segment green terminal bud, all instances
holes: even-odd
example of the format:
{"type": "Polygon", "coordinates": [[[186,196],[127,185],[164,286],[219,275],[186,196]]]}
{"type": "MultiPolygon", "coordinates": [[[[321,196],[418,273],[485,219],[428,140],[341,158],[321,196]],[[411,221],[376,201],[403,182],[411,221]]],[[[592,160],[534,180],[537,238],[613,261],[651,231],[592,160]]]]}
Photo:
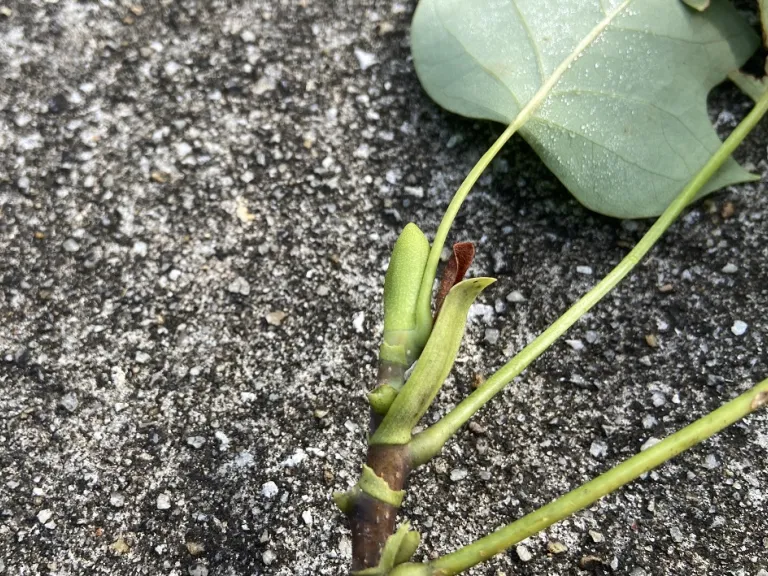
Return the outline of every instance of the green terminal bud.
{"type": "Polygon", "coordinates": [[[432,321],[429,299],[426,300],[426,310],[422,310],[424,299],[418,297],[430,250],[429,243],[422,231],[414,223],[409,223],[402,231],[395,244],[385,278],[384,291],[384,331],[380,354],[378,386],[368,397],[374,411],[382,415],[386,413],[404,382],[405,372],[419,356],[430,334],[432,321]]]}

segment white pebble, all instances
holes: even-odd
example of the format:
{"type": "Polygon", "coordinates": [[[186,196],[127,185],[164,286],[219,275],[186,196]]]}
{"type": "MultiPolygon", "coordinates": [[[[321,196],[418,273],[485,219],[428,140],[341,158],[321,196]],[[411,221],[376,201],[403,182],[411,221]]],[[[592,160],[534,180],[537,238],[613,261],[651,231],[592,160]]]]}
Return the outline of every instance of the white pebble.
{"type": "Polygon", "coordinates": [[[135,255],[142,257],[146,256],[148,251],[148,246],[146,242],[140,241],[136,241],[133,246],[132,251],[135,255]]]}
{"type": "Polygon", "coordinates": [[[684,537],[681,531],[678,527],[674,527],[670,528],[670,535],[675,542],[679,543],[683,542],[684,538],[684,537]]]}
{"type": "Polygon", "coordinates": [[[79,403],[77,396],[72,392],[71,392],[64,395],[60,400],[60,405],[64,408],[71,413],[75,411],[78,407],[79,403]]]}
{"type": "Polygon", "coordinates": [[[506,296],[506,300],[511,303],[519,303],[525,301],[525,298],[520,291],[515,290],[511,292],[506,296]]]}
{"type": "Polygon", "coordinates": [[[238,276],[228,285],[227,290],[232,293],[239,294],[246,296],[250,293],[250,287],[248,282],[244,277],[238,276]]]}
{"type": "Polygon", "coordinates": [[[355,313],[353,317],[352,323],[355,330],[358,334],[363,334],[364,330],[365,312],[360,311],[355,313]]]}
{"type": "Polygon", "coordinates": [[[726,274],[733,274],[737,272],[739,267],[732,263],[728,263],[722,268],[722,272],[726,274]]]}
{"type": "Polygon", "coordinates": [[[70,239],[65,240],[62,246],[65,251],[71,253],[77,252],[80,248],[79,244],[75,240],[70,238],[70,239]]]}
{"type": "Polygon", "coordinates": [[[519,558],[523,562],[529,562],[533,557],[531,552],[526,546],[522,545],[518,545],[516,548],[516,552],[519,558]]]}
{"type": "Polygon", "coordinates": [[[596,441],[591,444],[589,451],[591,455],[596,458],[597,458],[607,455],[607,446],[604,442],[596,441]]]}
{"type": "Polygon", "coordinates": [[[484,338],[489,344],[494,345],[498,342],[500,334],[498,329],[489,328],[485,330],[484,338]]]}
{"type": "Polygon", "coordinates": [[[593,273],[593,269],[589,266],[576,266],[576,271],[581,274],[588,275],[592,275],[593,273]]]}
{"type": "Polygon", "coordinates": [[[171,508],[171,500],[169,494],[163,493],[157,497],[156,505],[157,509],[162,510],[166,510],[171,508]]]}
{"type": "Polygon", "coordinates": [[[354,53],[359,63],[360,67],[363,71],[367,70],[370,67],[377,63],[377,59],[375,54],[368,52],[355,48],[354,53]]]}
{"type": "Polygon", "coordinates": [[[201,448],[206,442],[206,438],[201,436],[193,436],[187,438],[187,444],[191,446],[196,449],[201,448]]]}
{"type": "Polygon", "coordinates": [[[174,76],[178,72],[181,67],[179,64],[174,61],[170,61],[165,64],[164,69],[165,73],[170,77],[174,76]]]}
{"type": "Polygon", "coordinates": [[[594,542],[596,543],[600,543],[604,541],[604,537],[602,533],[601,533],[597,531],[591,530],[590,529],[589,534],[594,542]]]}
{"type": "Polygon", "coordinates": [[[655,427],[657,425],[658,421],[654,416],[650,415],[646,415],[643,419],[642,424],[644,429],[651,429],[655,427]]]}
{"type": "Polygon", "coordinates": [[[705,462],[705,466],[706,468],[711,470],[716,468],[719,466],[719,462],[714,454],[710,454],[706,457],[705,462]]]}
{"type": "Polygon", "coordinates": [[[49,509],[43,509],[37,514],[37,518],[38,520],[41,524],[45,524],[52,518],[53,514],[53,512],[49,509]]]}
{"type": "Polygon", "coordinates": [[[266,550],[262,555],[262,559],[265,565],[271,565],[276,559],[277,558],[274,552],[270,550],[266,550]]]}
{"type": "Polygon", "coordinates": [[[662,441],[659,438],[651,437],[641,446],[641,451],[644,451],[652,447],[662,441]]]}
{"type": "Polygon", "coordinates": [[[731,328],[732,333],[737,336],[741,336],[745,334],[748,328],[748,324],[740,320],[736,320],[733,324],[731,328]]]}
{"type": "Polygon", "coordinates": [[[663,393],[659,392],[654,392],[652,395],[652,402],[655,407],[660,407],[665,405],[667,401],[666,397],[663,393]]]}
{"type": "Polygon", "coordinates": [[[306,510],[306,511],[302,512],[302,519],[305,524],[306,525],[311,527],[313,523],[313,519],[310,511],[306,510]]]}
{"type": "Polygon", "coordinates": [[[272,481],[268,481],[262,485],[262,496],[266,498],[270,499],[278,494],[279,490],[276,484],[272,481]]]}
{"type": "Polygon", "coordinates": [[[582,341],[579,339],[569,339],[565,342],[575,351],[581,351],[584,349],[584,345],[582,341]]]}
{"type": "Polygon", "coordinates": [[[24,190],[28,189],[30,185],[30,181],[28,177],[24,176],[23,176],[17,181],[17,185],[19,189],[23,189],[24,190]]]}
{"type": "Polygon", "coordinates": [[[450,479],[454,482],[458,482],[463,480],[467,477],[468,473],[465,469],[458,468],[452,470],[450,474],[450,479]]]}
{"type": "Polygon", "coordinates": [[[110,503],[113,507],[120,508],[125,505],[125,499],[124,495],[118,492],[115,492],[110,495],[110,503]]]}
{"type": "Polygon", "coordinates": [[[184,158],[193,152],[193,147],[186,142],[181,142],[175,144],[176,155],[180,158],[184,158]]]}
{"type": "Polygon", "coordinates": [[[254,32],[250,30],[243,30],[240,35],[241,38],[244,42],[249,43],[254,43],[256,40],[256,36],[254,32]]]}

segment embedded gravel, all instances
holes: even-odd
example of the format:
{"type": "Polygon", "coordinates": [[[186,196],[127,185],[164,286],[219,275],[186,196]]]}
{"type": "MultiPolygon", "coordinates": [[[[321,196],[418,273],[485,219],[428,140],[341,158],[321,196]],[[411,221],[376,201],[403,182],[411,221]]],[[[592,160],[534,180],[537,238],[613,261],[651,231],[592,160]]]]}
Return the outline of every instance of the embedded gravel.
{"type": "MultiPolygon", "coordinates": [[[[353,484],[363,457],[367,419],[365,391],[371,385],[381,328],[381,287],[390,247],[407,220],[432,232],[455,187],[495,136],[499,126],[460,119],[438,109],[421,91],[408,52],[408,25],[416,0],[180,0],[176,1],[0,0],[0,575],[344,575],[351,550],[348,526],[332,504],[331,492],[353,484]]],[[[768,124],[761,124],[736,156],[764,178],[718,194],[690,209],[635,272],[451,441],[441,456],[413,475],[403,512],[424,537],[417,559],[448,552],[569,490],[768,376],[768,189],[768,124]]],[[[753,416],[589,509],[468,573],[475,575],[564,575],[587,572],[633,575],[698,574],[768,576],[768,414],[753,416]]],[[[546,170],[523,141],[515,138],[483,177],[458,218],[454,238],[477,241],[478,257],[470,273],[500,278],[475,305],[459,360],[427,420],[436,418],[533,337],[621,259],[651,223],[615,221],[584,211],[546,170]]],[[[722,87],[710,99],[713,121],[724,136],[747,111],[750,103],[731,87],[722,87]]]]}

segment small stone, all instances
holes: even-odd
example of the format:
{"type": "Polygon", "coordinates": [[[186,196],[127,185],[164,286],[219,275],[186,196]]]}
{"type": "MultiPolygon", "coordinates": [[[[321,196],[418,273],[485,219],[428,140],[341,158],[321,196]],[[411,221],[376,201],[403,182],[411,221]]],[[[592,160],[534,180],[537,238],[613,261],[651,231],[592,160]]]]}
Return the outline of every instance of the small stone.
{"type": "Polygon", "coordinates": [[[9,7],[5,6],[0,6],[0,15],[5,16],[3,17],[9,18],[11,17],[13,13],[11,9],[9,7]]]}
{"type": "Polygon", "coordinates": [[[557,541],[549,541],[547,545],[548,551],[552,554],[561,554],[567,551],[568,547],[564,543],[557,541]]]}
{"type": "Polygon", "coordinates": [[[352,323],[353,327],[356,333],[362,334],[364,331],[365,312],[361,311],[354,313],[352,323]]]}
{"type": "Polygon", "coordinates": [[[122,555],[127,553],[130,551],[130,547],[124,539],[123,537],[119,537],[116,541],[111,544],[111,547],[117,554],[122,555]]]}
{"type": "Polygon", "coordinates": [[[748,328],[748,324],[740,320],[736,320],[733,324],[731,328],[732,333],[737,336],[741,336],[745,334],[748,328]]]}
{"type": "Polygon", "coordinates": [[[375,55],[369,52],[356,48],[354,50],[354,54],[358,61],[360,68],[364,71],[377,63],[377,59],[375,55]]]}
{"type": "Polygon", "coordinates": [[[203,553],[205,549],[203,545],[197,542],[192,541],[188,541],[186,544],[187,549],[190,555],[195,556],[199,555],[203,553]]]}
{"type": "Polygon", "coordinates": [[[149,354],[145,352],[141,351],[138,351],[135,356],[136,363],[145,364],[149,362],[151,358],[149,354]]]}
{"type": "Polygon", "coordinates": [[[466,469],[456,468],[458,469],[453,469],[450,473],[450,480],[453,482],[459,482],[463,480],[467,477],[468,473],[466,469]]]}
{"type": "Polygon", "coordinates": [[[653,437],[651,437],[642,444],[640,451],[644,451],[652,447],[662,441],[660,439],[653,437]]]}
{"type": "Polygon", "coordinates": [[[305,510],[301,515],[303,521],[306,526],[311,527],[313,524],[313,518],[310,511],[306,510],[305,510]]]}
{"type": "Polygon", "coordinates": [[[275,326],[279,326],[287,316],[285,312],[277,310],[279,311],[274,311],[266,314],[265,318],[268,324],[275,326]]]}
{"type": "Polygon", "coordinates": [[[579,339],[569,339],[565,341],[573,350],[578,352],[583,350],[584,346],[583,342],[579,339]]]}
{"type": "Polygon", "coordinates": [[[164,66],[164,71],[167,76],[172,77],[180,70],[181,66],[177,62],[173,61],[168,61],[164,66]]]}
{"type": "Polygon", "coordinates": [[[175,144],[176,155],[180,158],[184,158],[191,154],[193,150],[192,146],[185,142],[181,142],[175,144]]]}
{"type": "Polygon", "coordinates": [[[325,409],[318,409],[314,410],[313,414],[315,418],[321,419],[328,415],[329,411],[325,409]]]}
{"type": "Polygon", "coordinates": [[[146,242],[138,241],[134,243],[132,248],[132,252],[137,256],[143,257],[147,255],[148,250],[148,246],[146,242]]]}
{"type": "Polygon", "coordinates": [[[75,411],[78,408],[79,404],[78,398],[74,392],[69,392],[62,397],[59,402],[62,407],[66,410],[71,413],[75,411]]]}
{"type": "Polygon", "coordinates": [[[722,272],[726,274],[733,274],[737,272],[739,267],[732,263],[728,263],[722,268],[722,272]]]}
{"type": "Polygon", "coordinates": [[[262,76],[257,82],[253,88],[252,91],[255,95],[259,96],[264,94],[276,88],[276,83],[274,79],[268,76],[262,76]]]}
{"type": "Polygon", "coordinates": [[[494,346],[499,340],[500,334],[499,330],[491,328],[485,330],[485,333],[484,337],[485,341],[494,346]]]}
{"type": "Polygon", "coordinates": [[[17,187],[22,190],[26,190],[29,189],[30,185],[30,179],[25,176],[20,177],[17,182],[17,187]]]}
{"type": "Polygon", "coordinates": [[[166,510],[171,508],[171,500],[169,494],[164,493],[157,496],[156,506],[158,510],[166,510]]]}
{"type": "Polygon", "coordinates": [[[652,402],[655,407],[660,407],[664,406],[667,402],[666,396],[660,392],[653,392],[652,397],[652,402]]]}
{"type": "Polygon", "coordinates": [[[37,513],[37,520],[42,524],[47,524],[53,515],[53,512],[49,509],[44,509],[37,513]]]}
{"type": "Polygon", "coordinates": [[[604,536],[600,532],[592,530],[588,532],[594,543],[600,543],[604,541],[604,536]]]}
{"type": "Polygon", "coordinates": [[[519,558],[523,562],[528,562],[532,560],[533,556],[529,549],[524,545],[518,545],[516,548],[516,552],[519,558]]]}
{"type": "Polygon", "coordinates": [[[468,427],[471,432],[478,435],[482,435],[486,433],[486,429],[476,421],[470,421],[470,422],[468,427]]]}
{"type": "Polygon", "coordinates": [[[658,339],[656,335],[652,334],[647,334],[645,337],[646,344],[650,347],[653,348],[657,348],[659,345],[658,339]]]}
{"type": "Polygon", "coordinates": [[[28,114],[22,113],[15,117],[14,121],[17,126],[21,128],[25,127],[32,121],[32,117],[28,114]]]}
{"type": "Polygon", "coordinates": [[[244,43],[254,43],[256,40],[256,36],[254,32],[250,30],[245,30],[241,32],[240,36],[244,43]]]}
{"type": "Polygon", "coordinates": [[[65,251],[69,253],[73,253],[77,252],[80,248],[80,246],[75,240],[70,238],[64,241],[62,247],[65,251]]]}
{"type": "Polygon", "coordinates": [[[255,176],[252,171],[247,171],[242,174],[241,173],[240,179],[241,181],[247,184],[254,180],[255,176]]]}
{"type": "Polygon", "coordinates": [[[768,576],[768,570],[764,569],[761,569],[757,572],[756,576],[768,576]]]}
{"type": "Polygon", "coordinates": [[[514,303],[520,303],[525,301],[525,298],[520,291],[515,290],[507,294],[506,298],[507,302],[514,303]]]}
{"type": "Polygon", "coordinates": [[[593,273],[593,269],[589,266],[577,266],[576,269],[577,272],[584,275],[592,275],[593,273]]]}
{"type": "Polygon", "coordinates": [[[262,485],[262,496],[268,499],[270,499],[277,495],[279,491],[278,486],[272,481],[268,481],[262,485]]]}
{"type": "Polygon", "coordinates": [[[631,571],[630,576],[647,576],[647,572],[642,568],[636,568],[631,571]]]}
{"type": "Polygon", "coordinates": [[[118,492],[113,492],[110,496],[110,505],[117,508],[122,508],[125,504],[125,499],[124,495],[118,492]]]}
{"type": "Polygon", "coordinates": [[[673,291],[674,287],[671,283],[667,283],[662,285],[658,288],[659,292],[664,293],[669,293],[673,291]]]}
{"type": "Polygon", "coordinates": [[[245,296],[250,295],[250,288],[249,284],[247,280],[241,276],[237,276],[228,286],[227,289],[230,293],[239,294],[245,296]]]}
{"type": "Polygon", "coordinates": [[[193,436],[187,438],[187,444],[191,446],[196,449],[201,448],[206,442],[206,438],[201,436],[193,436]]]}
{"type": "Polygon", "coordinates": [[[410,195],[419,198],[424,198],[424,191],[422,187],[405,186],[404,189],[405,192],[410,195]]]}
{"type": "Polygon", "coordinates": [[[651,429],[655,427],[658,423],[657,419],[653,416],[651,415],[647,415],[643,418],[642,425],[644,429],[651,429]]]}
{"type": "Polygon", "coordinates": [[[587,330],[585,337],[587,341],[589,344],[593,344],[597,342],[599,338],[599,336],[597,332],[590,330],[588,332],[587,330]]]}
{"type": "Polygon", "coordinates": [[[735,212],[735,208],[733,203],[729,201],[724,203],[721,209],[720,214],[723,219],[728,219],[733,216],[735,212]]]}
{"type": "Polygon", "coordinates": [[[262,555],[262,559],[265,565],[271,565],[276,559],[277,558],[274,552],[270,550],[266,550],[262,555]]]}
{"type": "Polygon", "coordinates": [[[591,445],[589,450],[591,455],[596,458],[602,457],[606,455],[608,447],[604,442],[594,441],[591,445]]]}
{"type": "Polygon", "coordinates": [[[680,543],[684,541],[684,537],[681,531],[678,527],[673,526],[669,531],[671,537],[676,543],[680,543]]]}
{"type": "Polygon", "coordinates": [[[714,454],[710,454],[705,458],[705,462],[704,464],[706,468],[711,470],[715,469],[719,466],[719,462],[715,455],[714,454]]]}

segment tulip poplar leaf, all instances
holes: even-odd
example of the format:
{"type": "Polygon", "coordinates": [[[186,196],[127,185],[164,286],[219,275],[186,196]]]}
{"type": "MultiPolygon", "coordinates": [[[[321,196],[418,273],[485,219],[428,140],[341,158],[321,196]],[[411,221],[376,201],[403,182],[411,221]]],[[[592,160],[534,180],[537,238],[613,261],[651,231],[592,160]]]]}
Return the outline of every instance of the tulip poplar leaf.
{"type": "MultiPolygon", "coordinates": [[[[412,50],[416,71],[426,91],[442,107],[465,116],[521,125],[519,131],[553,172],[582,204],[599,213],[624,218],[658,216],[721,145],[708,116],[706,102],[709,91],[745,62],[757,47],[760,40],[728,0],[711,0],[705,11],[697,11],[681,1],[661,0],[420,0],[412,24],[412,50]]],[[[730,158],[702,190],[701,196],[728,185],[756,179],[730,158]]]]}

